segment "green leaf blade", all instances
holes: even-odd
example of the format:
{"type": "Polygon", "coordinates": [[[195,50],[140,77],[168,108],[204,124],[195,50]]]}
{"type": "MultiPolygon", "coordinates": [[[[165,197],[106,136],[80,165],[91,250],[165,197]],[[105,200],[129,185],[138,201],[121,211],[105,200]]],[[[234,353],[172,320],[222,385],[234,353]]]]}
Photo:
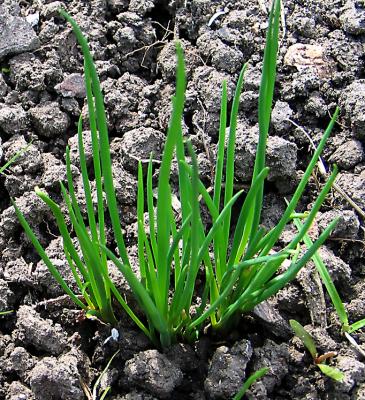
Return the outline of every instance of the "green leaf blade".
{"type": "Polygon", "coordinates": [[[310,353],[313,359],[315,359],[317,355],[317,350],[314,341],[312,337],[305,329],[300,323],[295,320],[290,320],[289,322],[291,327],[298,338],[299,338],[310,353]]]}
{"type": "Polygon", "coordinates": [[[343,372],[336,368],[325,364],[317,364],[317,365],[323,373],[332,379],[338,382],[342,382],[344,380],[345,376],[343,372]]]}

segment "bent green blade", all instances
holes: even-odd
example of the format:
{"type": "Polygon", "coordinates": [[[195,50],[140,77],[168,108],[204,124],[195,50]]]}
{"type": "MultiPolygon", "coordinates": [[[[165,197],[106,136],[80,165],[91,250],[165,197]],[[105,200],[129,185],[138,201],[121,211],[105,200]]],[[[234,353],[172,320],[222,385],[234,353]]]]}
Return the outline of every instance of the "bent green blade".
{"type": "Polygon", "coordinates": [[[232,400],[241,400],[243,396],[253,383],[255,382],[262,377],[269,371],[269,367],[265,367],[260,369],[251,375],[247,379],[242,386],[239,391],[234,397],[232,400]]]}
{"type": "Polygon", "coordinates": [[[336,110],[332,117],[330,122],[307,167],[298,186],[297,187],[282,217],[274,229],[271,230],[267,236],[263,238],[263,239],[259,245],[260,248],[264,248],[263,253],[266,254],[269,252],[278,239],[285,226],[290,219],[302,195],[312,173],[317,163],[319,157],[322,152],[326,142],[328,138],[331,133],[339,114],[339,108],[336,108],[336,110]]]}
{"type": "Polygon", "coordinates": [[[281,289],[289,282],[294,279],[299,271],[311,258],[319,248],[327,239],[333,230],[336,226],[338,222],[338,218],[330,223],[315,242],[313,244],[299,260],[295,264],[290,266],[286,271],[271,280],[261,294],[258,294],[252,304],[252,307],[267,299],[269,297],[276,293],[281,289]]]}
{"type": "MultiPolygon", "coordinates": [[[[316,252],[312,258],[315,265],[319,273],[329,295],[340,319],[342,325],[346,327],[349,323],[347,313],[342,301],[336,288],[332,280],[327,268],[318,252],[316,252]]],[[[308,234],[306,233],[303,238],[305,244],[307,248],[312,247],[313,243],[308,234]]],[[[303,225],[299,218],[294,218],[294,223],[299,231],[303,229],[303,225]]]]}
{"type": "Polygon", "coordinates": [[[75,293],[71,290],[60,274],[47,255],[45,251],[30,227],[24,216],[17,206],[14,200],[11,198],[12,205],[13,205],[18,218],[23,228],[34,247],[59,285],[60,285],[67,295],[68,294],[75,304],[76,304],[81,308],[86,310],[87,306],[79,300],[75,293]]]}
{"type": "MultiPolygon", "coordinates": [[[[102,173],[104,180],[104,186],[111,220],[115,237],[119,251],[125,265],[130,266],[123,235],[119,215],[113,179],[111,159],[106,115],[103,97],[101,90],[100,83],[90,50],[87,42],[81,30],[73,18],[68,15],[64,10],[59,10],[60,14],[72,25],[73,31],[82,49],[85,63],[85,77],[91,78],[92,90],[95,101],[95,111],[100,144],[100,159],[102,166],[102,173]]],[[[92,112],[93,100],[88,104],[89,108],[89,113],[92,112]]]]}
{"type": "Polygon", "coordinates": [[[349,330],[348,328],[348,333],[352,333],[364,327],[365,325],[365,319],[362,319],[350,325],[349,330]]]}

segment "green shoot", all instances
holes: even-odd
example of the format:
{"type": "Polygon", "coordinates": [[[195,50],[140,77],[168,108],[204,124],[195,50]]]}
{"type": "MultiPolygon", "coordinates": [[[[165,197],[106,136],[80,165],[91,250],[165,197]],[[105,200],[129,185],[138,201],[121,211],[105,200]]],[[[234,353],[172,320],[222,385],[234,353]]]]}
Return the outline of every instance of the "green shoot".
{"type": "Polygon", "coordinates": [[[269,368],[265,367],[264,367],[249,376],[242,386],[238,392],[233,398],[232,400],[241,400],[244,395],[252,384],[258,380],[266,374],[269,370],[269,368]]]}
{"type": "MultiPolygon", "coordinates": [[[[318,252],[316,252],[312,258],[313,261],[317,269],[330,297],[342,325],[342,330],[345,332],[352,333],[364,327],[365,325],[365,319],[360,320],[350,325],[347,312],[336,288],[331,278],[327,268],[318,252]]],[[[308,234],[305,234],[303,238],[304,243],[309,247],[313,244],[308,234]]],[[[302,229],[303,225],[300,220],[300,218],[293,218],[295,224],[298,230],[302,229]]]]}
{"type": "Polygon", "coordinates": [[[365,327],[365,319],[362,319],[350,325],[348,329],[348,333],[352,333],[365,327]]]}
{"type": "Polygon", "coordinates": [[[120,351],[121,350],[119,350],[114,353],[101,373],[93,386],[92,397],[93,400],[101,400],[105,399],[106,396],[110,390],[110,386],[106,387],[101,394],[101,396],[100,393],[100,389],[98,389],[99,386],[103,377],[107,372],[110,367],[111,364],[114,359],[120,351]],[[99,394],[100,396],[100,398],[99,399],[99,394]]]}
{"type": "Polygon", "coordinates": [[[344,377],[344,374],[339,370],[338,369],[325,364],[324,364],[321,363],[316,365],[321,369],[322,373],[336,381],[340,382],[343,381],[344,377]]]}
{"type": "Polygon", "coordinates": [[[32,142],[31,141],[28,145],[21,149],[7,161],[4,165],[0,167],[0,174],[4,174],[4,171],[12,164],[23,154],[27,151],[30,146],[31,146],[32,142]]]}
{"type": "Polygon", "coordinates": [[[14,312],[13,310],[10,310],[6,311],[2,311],[0,312],[0,316],[6,315],[10,314],[14,312]]]}
{"type": "Polygon", "coordinates": [[[300,339],[311,355],[314,360],[317,356],[317,350],[314,341],[312,337],[304,328],[300,323],[295,320],[290,320],[290,325],[293,330],[298,338],[300,339]]]}
{"type": "Polygon", "coordinates": [[[314,362],[322,372],[322,373],[335,380],[341,382],[344,378],[344,374],[339,370],[329,365],[325,364],[326,360],[336,355],[337,354],[332,352],[319,356],[318,355],[317,350],[314,341],[312,337],[305,329],[300,323],[294,320],[289,320],[290,324],[295,334],[299,338],[310,353],[312,357],[314,362]]]}

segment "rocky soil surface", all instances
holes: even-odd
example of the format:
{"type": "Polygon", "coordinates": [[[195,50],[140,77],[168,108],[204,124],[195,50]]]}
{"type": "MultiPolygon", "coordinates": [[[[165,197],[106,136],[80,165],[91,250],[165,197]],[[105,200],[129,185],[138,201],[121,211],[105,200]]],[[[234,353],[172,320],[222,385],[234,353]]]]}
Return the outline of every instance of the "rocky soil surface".
{"type": "MultiPolygon", "coordinates": [[[[237,329],[226,337],[202,336],[194,345],[178,344],[165,352],[158,351],[121,313],[118,339],[109,339],[110,327],[86,319],[64,295],[22,231],[9,198],[15,199],[60,272],[72,287],[72,276],[63,255],[62,241],[48,207],[34,194],[34,186],[40,186],[54,199],[61,200],[59,181],[65,180],[65,147],[70,146],[78,199],[83,203],[83,192],[77,157],[76,123],[80,114],[86,114],[82,55],[70,28],[56,11],[62,6],[74,17],[88,38],[95,58],[105,98],[118,196],[130,254],[136,254],[136,159],[147,159],[151,151],[160,156],[168,123],[175,76],[174,40],[179,38],[184,49],[187,63],[188,83],[184,125],[198,152],[202,177],[209,185],[217,140],[222,79],[228,79],[229,101],[243,63],[249,62],[240,106],[236,158],[236,180],[239,185],[250,183],[258,136],[257,104],[269,3],[265,0],[92,0],[88,1],[0,0],[0,166],[29,142],[31,146],[0,179],[0,310],[15,310],[12,314],[0,317],[0,400],[88,400],[96,380],[114,353],[119,351],[101,382],[101,388],[112,386],[107,399],[119,400],[186,399],[229,399],[236,393],[246,376],[264,366],[270,367],[269,373],[251,387],[247,399],[331,399],[346,400],[365,399],[365,362],[361,354],[342,336],[338,318],[313,264],[306,265],[294,282],[242,319],[237,329]],[[337,383],[321,374],[300,342],[294,338],[288,322],[291,317],[299,320],[313,334],[320,352],[337,352],[331,363],[345,373],[344,383],[337,383]]],[[[270,173],[266,189],[263,225],[270,228],[276,223],[312,152],[312,142],[317,143],[337,104],[341,107],[341,114],[323,155],[325,164],[337,163],[340,172],[337,183],[356,205],[356,209],[337,191],[331,192],[311,233],[316,236],[336,215],[341,217],[340,224],[320,251],[353,322],[365,317],[364,211],[365,207],[365,69],[365,3],[359,0],[283,0],[282,26],[277,79],[267,157],[270,173]]],[[[319,175],[310,184],[301,204],[302,211],[310,207],[324,179],[319,175]]],[[[86,154],[91,161],[89,130],[85,125],[86,154]]],[[[352,335],[364,350],[364,330],[352,335]]],[[[289,227],[281,243],[293,234],[289,227]]],[[[115,271],[115,279],[123,285],[121,277],[115,271]]]]}

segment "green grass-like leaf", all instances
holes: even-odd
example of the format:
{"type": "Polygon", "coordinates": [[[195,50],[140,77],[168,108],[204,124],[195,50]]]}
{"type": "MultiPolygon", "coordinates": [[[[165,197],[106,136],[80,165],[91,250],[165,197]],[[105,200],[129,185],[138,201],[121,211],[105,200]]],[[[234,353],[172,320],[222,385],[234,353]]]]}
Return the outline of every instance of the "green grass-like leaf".
{"type": "Polygon", "coordinates": [[[336,381],[341,382],[343,381],[345,376],[344,375],[340,370],[334,367],[324,364],[317,364],[317,365],[323,373],[332,379],[333,379],[336,381]]]}
{"type": "MultiPolygon", "coordinates": [[[[318,252],[316,252],[313,257],[313,261],[328,292],[335,308],[342,324],[344,327],[348,327],[348,318],[347,313],[336,288],[324,263],[318,252]]],[[[308,234],[305,234],[303,238],[305,244],[308,247],[312,246],[313,243],[308,234]]],[[[299,231],[303,228],[303,224],[301,222],[299,218],[294,218],[294,223],[299,231]]]]}
{"type": "Polygon", "coordinates": [[[8,315],[13,313],[15,311],[11,310],[6,310],[8,311],[0,311],[0,316],[8,315]]]}
{"type": "Polygon", "coordinates": [[[6,169],[10,166],[23,154],[27,151],[32,144],[32,142],[31,142],[25,146],[25,147],[21,149],[8,160],[4,165],[0,167],[0,174],[3,174],[6,169]]]}
{"type": "Polygon", "coordinates": [[[295,334],[302,342],[307,349],[310,353],[314,360],[317,356],[317,350],[314,341],[312,337],[305,329],[300,323],[294,320],[290,320],[289,323],[295,334]]]}
{"type": "Polygon", "coordinates": [[[244,395],[253,383],[255,382],[264,376],[269,370],[269,368],[265,367],[260,369],[248,377],[238,392],[233,398],[232,400],[241,400],[244,395]]]}

